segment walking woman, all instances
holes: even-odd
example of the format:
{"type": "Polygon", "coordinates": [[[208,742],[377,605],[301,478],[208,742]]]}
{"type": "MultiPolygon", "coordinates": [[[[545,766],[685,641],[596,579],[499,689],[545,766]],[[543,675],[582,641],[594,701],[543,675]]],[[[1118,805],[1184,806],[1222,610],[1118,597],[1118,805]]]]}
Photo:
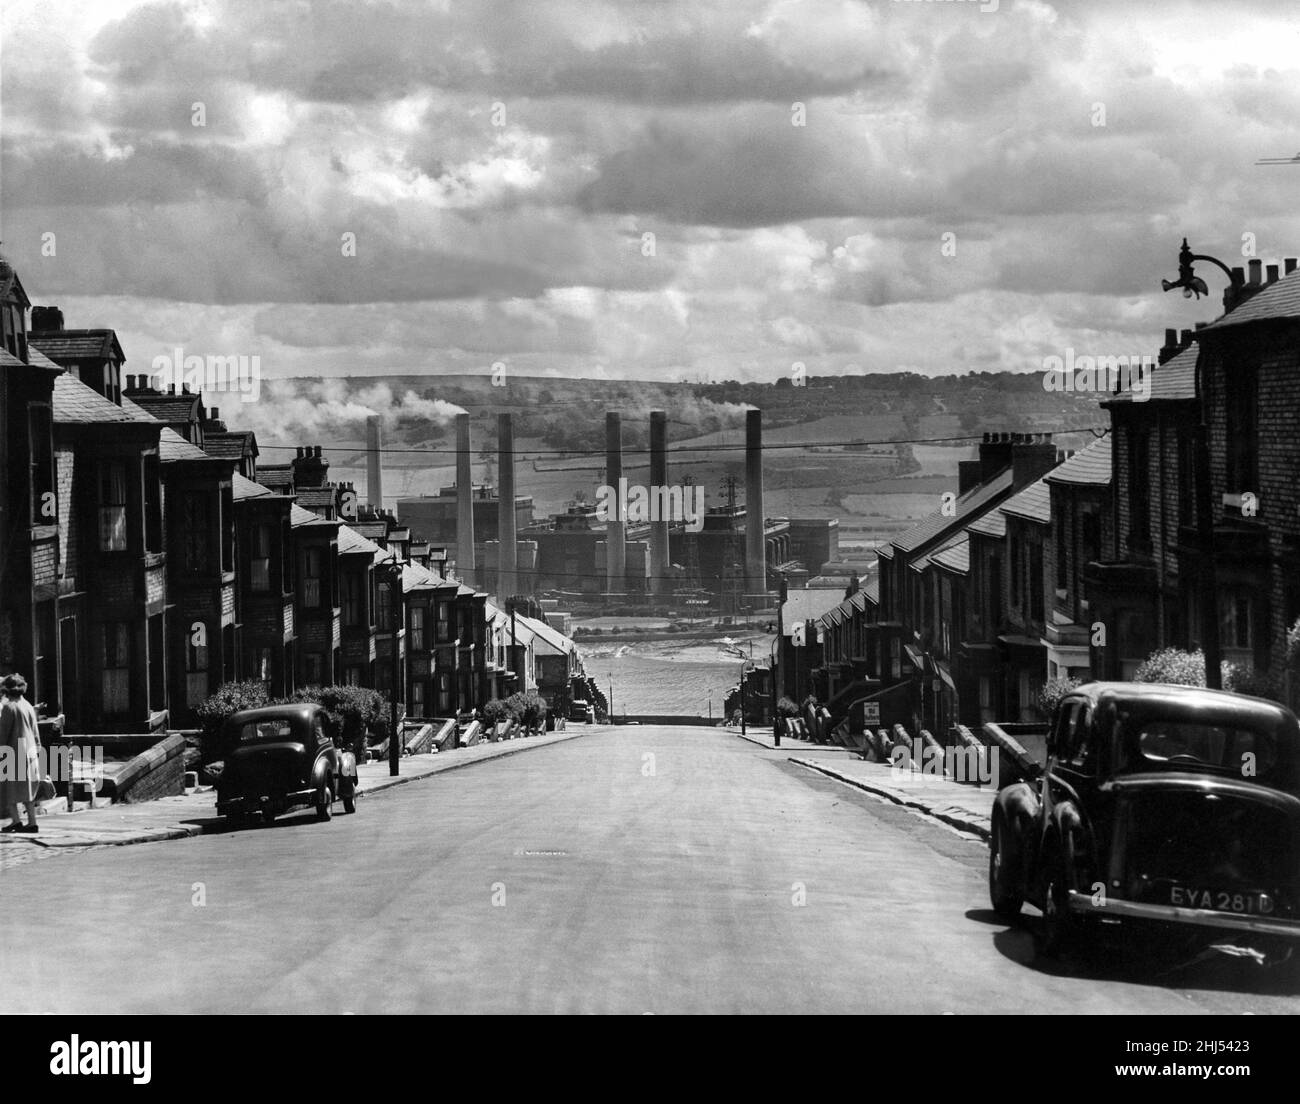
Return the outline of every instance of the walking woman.
{"type": "Polygon", "coordinates": [[[37,834],[36,798],[40,777],[38,721],[36,711],[23,695],[27,687],[26,680],[19,674],[9,674],[0,683],[3,700],[0,704],[0,754],[6,761],[0,764],[0,813],[11,818],[12,823],[0,832],[37,834]],[[26,805],[27,823],[21,824],[19,804],[26,805]]]}

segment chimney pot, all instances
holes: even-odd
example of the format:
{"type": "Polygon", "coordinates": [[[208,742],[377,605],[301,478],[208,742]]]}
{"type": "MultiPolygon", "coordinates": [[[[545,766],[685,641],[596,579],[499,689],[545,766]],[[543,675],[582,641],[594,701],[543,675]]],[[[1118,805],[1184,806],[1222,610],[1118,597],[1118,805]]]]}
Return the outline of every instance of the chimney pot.
{"type": "Polygon", "coordinates": [[[1172,346],[1177,343],[1177,330],[1174,328],[1165,328],[1165,345],[1172,346]]]}
{"type": "Polygon", "coordinates": [[[1284,270],[1285,274],[1289,274],[1293,272],[1297,265],[1297,258],[1292,257],[1284,259],[1284,270]]]}
{"type": "Polygon", "coordinates": [[[1279,266],[1275,264],[1266,265],[1266,282],[1270,284],[1277,281],[1279,277],[1279,266]]]}
{"type": "Polygon", "coordinates": [[[1261,274],[1263,263],[1260,259],[1252,259],[1248,261],[1249,275],[1248,282],[1250,286],[1258,286],[1261,282],[1261,274]]]}
{"type": "Polygon", "coordinates": [[[314,448],[314,457],[319,459],[322,454],[322,446],[316,445],[314,448]]]}

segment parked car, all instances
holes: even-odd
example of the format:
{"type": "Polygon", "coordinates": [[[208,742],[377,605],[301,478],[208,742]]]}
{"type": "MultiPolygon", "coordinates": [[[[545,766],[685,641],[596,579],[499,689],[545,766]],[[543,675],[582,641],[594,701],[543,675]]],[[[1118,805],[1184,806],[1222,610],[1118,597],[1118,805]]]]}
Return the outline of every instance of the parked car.
{"type": "Polygon", "coordinates": [[[289,808],[302,805],[314,805],[319,820],[330,820],[334,802],[341,799],[346,813],[354,813],[358,781],[355,754],[343,748],[328,714],[320,705],[309,703],[262,707],[238,712],[228,719],[223,732],[224,765],[217,787],[217,810],[234,824],[243,823],[259,812],[267,823],[289,808]]]}
{"type": "Polygon", "coordinates": [[[1168,685],[1099,682],[1081,686],[1059,702],[1046,738],[1046,763],[1000,791],[993,808],[988,881],[992,907],[1004,919],[1016,918],[1026,900],[1043,911],[1035,936],[1038,953],[1051,957],[1102,932],[1161,934],[1163,944],[1190,951],[1220,940],[1253,946],[1268,956],[1289,957],[1300,936],[1300,725],[1292,712],[1275,703],[1231,693],[1168,685]]]}
{"type": "Polygon", "coordinates": [[[568,720],[576,722],[594,723],[595,716],[593,707],[587,700],[577,699],[571,703],[568,720]]]}

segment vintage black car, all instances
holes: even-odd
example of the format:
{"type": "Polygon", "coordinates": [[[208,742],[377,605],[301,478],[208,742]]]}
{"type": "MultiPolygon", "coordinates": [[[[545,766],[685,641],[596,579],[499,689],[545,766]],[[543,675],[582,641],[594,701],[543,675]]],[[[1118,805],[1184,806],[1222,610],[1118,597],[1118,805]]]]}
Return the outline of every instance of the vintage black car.
{"type": "Polygon", "coordinates": [[[1048,733],[1046,762],[1035,778],[1005,786],[996,797],[991,824],[989,890],[993,909],[1006,920],[1016,917],[1027,900],[1043,912],[1034,936],[1039,954],[1055,957],[1088,933],[1156,934],[1164,945],[1189,950],[1222,941],[1253,947],[1269,957],[1288,958],[1300,935],[1300,727],[1294,714],[1276,703],[1236,694],[1170,685],[1098,682],[1078,687],[1060,702],[1048,733]]]}
{"type": "Polygon", "coordinates": [[[289,808],[305,804],[314,806],[319,820],[330,820],[335,800],[341,800],[347,813],[355,812],[357,769],[355,755],[340,746],[336,730],[327,712],[316,703],[267,706],[238,712],[227,720],[223,734],[224,766],[217,784],[217,810],[238,826],[259,812],[267,823],[289,808]]]}

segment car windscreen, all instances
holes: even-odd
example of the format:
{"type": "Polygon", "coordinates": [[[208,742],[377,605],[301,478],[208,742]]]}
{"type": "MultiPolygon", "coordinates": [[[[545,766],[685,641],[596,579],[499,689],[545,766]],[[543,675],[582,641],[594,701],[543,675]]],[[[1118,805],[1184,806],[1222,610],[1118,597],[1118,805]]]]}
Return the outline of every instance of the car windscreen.
{"type": "Polygon", "coordinates": [[[271,741],[287,741],[295,739],[292,721],[287,719],[268,719],[260,721],[249,722],[239,727],[238,734],[238,743],[244,743],[271,741]]]}
{"type": "Polygon", "coordinates": [[[1130,768],[1203,771],[1262,781],[1280,781],[1279,774],[1291,775],[1294,767],[1293,754],[1279,745],[1278,735],[1268,729],[1243,726],[1224,718],[1205,719],[1154,714],[1121,716],[1130,768]]]}

